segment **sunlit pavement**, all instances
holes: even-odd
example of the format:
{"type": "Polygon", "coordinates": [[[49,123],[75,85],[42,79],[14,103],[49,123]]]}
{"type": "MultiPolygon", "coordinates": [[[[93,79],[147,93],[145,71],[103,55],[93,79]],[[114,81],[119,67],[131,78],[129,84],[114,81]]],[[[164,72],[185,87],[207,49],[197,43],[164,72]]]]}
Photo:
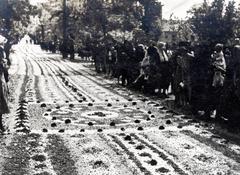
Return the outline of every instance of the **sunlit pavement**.
{"type": "Polygon", "coordinates": [[[60,55],[48,53],[41,50],[39,46],[28,44],[22,41],[19,45],[15,46],[15,51],[12,55],[12,65],[9,71],[11,75],[10,86],[10,98],[11,114],[4,117],[8,130],[8,134],[0,136],[0,172],[5,175],[15,174],[20,175],[46,175],[50,174],[55,175],[95,174],[110,175],[118,174],[123,175],[133,174],[137,175],[146,174],[197,174],[201,175],[214,174],[218,175],[233,174],[240,174],[240,151],[239,140],[225,138],[212,132],[211,128],[203,123],[194,121],[190,118],[167,109],[162,105],[161,100],[155,100],[133,92],[116,84],[114,80],[105,79],[90,69],[92,63],[71,62],[67,60],[63,60],[60,55]]]}

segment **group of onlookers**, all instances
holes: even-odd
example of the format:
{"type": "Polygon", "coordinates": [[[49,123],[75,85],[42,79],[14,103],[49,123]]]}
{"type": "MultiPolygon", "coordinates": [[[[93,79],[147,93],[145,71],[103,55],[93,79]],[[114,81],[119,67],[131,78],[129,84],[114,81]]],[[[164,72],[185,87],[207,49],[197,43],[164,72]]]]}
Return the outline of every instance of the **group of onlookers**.
{"type": "MultiPolygon", "coordinates": [[[[132,89],[142,91],[147,94],[156,95],[162,98],[166,98],[172,93],[175,98],[175,107],[190,109],[193,114],[200,115],[202,119],[219,121],[224,123],[228,123],[229,128],[240,127],[240,42],[237,38],[234,44],[228,47],[218,43],[198,43],[193,44],[189,42],[181,42],[172,45],[161,42],[157,42],[151,41],[147,44],[141,43],[134,43],[129,41],[110,43],[102,41],[87,43],[86,47],[82,47],[74,50],[74,46],[70,47],[72,43],[69,44],[69,55],[76,52],[83,58],[91,58],[94,62],[96,72],[105,74],[109,76],[117,79],[119,83],[132,89]]],[[[61,47],[59,47],[60,52],[62,52],[61,47]]]]}
{"type": "MultiPolygon", "coordinates": [[[[104,73],[110,77],[115,78],[123,85],[135,90],[141,91],[146,94],[157,95],[162,98],[167,98],[170,94],[174,95],[175,107],[189,109],[195,115],[208,121],[213,120],[223,123],[227,123],[230,129],[235,131],[240,125],[240,40],[237,38],[232,46],[227,47],[220,43],[208,44],[193,44],[189,42],[181,42],[171,45],[161,42],[150,41],[147,45],[125,41],[122,43],[114,43],[97,42],[89,44],[86,48],[78,49],[79,56],[91,58],[94,62],[95,68],[98,73],[104,73]]],[[[9,112],[7,96],[8,96],[8,73],[6,57],[4,51],[3,43],[0,41],[0,130],[4,131],[2,120],[2,115],[9,112]]],[[[58,50],[65,53],[65,57],[70,53],[70,59],[74,58],[75,51],[71,41],[67,48],[60,45],[58,48],[50,43],[41,44],[41,48],[55,52],[58,50]],[[65,52],[68,47],[68,52],[65,52]]]]}
{"type": "Polygon", "coordinates": [[[213,120],[228,124],[229,128],[234,130],[240,126],[240,43],[238,38],[233,46],[227,47],[220,43],[210,44],[192,44],[189,42],[182,42],[171,46],[162,42],[151,42],[147,45],[139,44],[134,44],[128,41],[121,42],[114,45],[104,45],[104,43],[98,43],[92,51],[92,57],[95,63],[96,71],[104,73],[112,77],[117,78],[122,85],[136,90],[140,90],[148,94],[158,95],[162,98],[166,97],[170,94],[173,94],[175,98],[175,106],[181,108],[190,109],[192,113],[200,118],[208,121],[213,120]]]}

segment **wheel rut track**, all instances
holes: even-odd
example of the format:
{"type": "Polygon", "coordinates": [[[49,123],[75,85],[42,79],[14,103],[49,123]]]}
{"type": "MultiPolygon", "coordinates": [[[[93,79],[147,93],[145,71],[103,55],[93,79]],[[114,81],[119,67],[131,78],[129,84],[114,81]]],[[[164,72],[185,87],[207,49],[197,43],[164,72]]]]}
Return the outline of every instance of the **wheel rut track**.
{"type": "Polygon", "coordinates": [[[109,136],[112,138],[110,142],[107,138],[107,137],[102,134],[99,134],[99,136],[101,139],[105,141],[105,142],[117,155],[121,155],[125,154],[129,157],[127,158],[125,158],[126,165],[127,167],[127,163],[129,160],[130,157],[130,159],[134,164],[139,171],[146,175],[154,175],[144,167],[142,166],[141,162],[137,159],[135,157],[133,153],[128,151],[128,150],[123,143],[120,142],[118,138],[114,136],[109,136]],[[115,145],[111,144],[113,143],[117,144],[120,148],[119,150],[115,145]],[[119,152],[121,151],[122,153],[119,152]]]}
{"type": "MultiPolygon", "coordinates": [[[[104,82],[104,79],[102,78],[95,77],[99,80],[98,81],[91,78],[89,77],[91,76],[95,76],[94,75],[84,70],[82,70],[80,71],[73,68],[69,65],[64,62],[64,66],[68,68],[68,69],[72,71],[69,71],[76,75],[80,75],[91,81],[99,86],[104,88],[111,92],[120,96],[127,99],[127,96],[125,96],[121,94],[120,94],[116,91],[111,88],[105,87],[100,83],[98,82],[104,82]],[[89,75],[89,76],[86,76],[86,74],[89,75]]],[[[52,63],[55,64],[56,66],[56,63],[52,63]]]]}
{"type": "Polygon", "coordinates": [[[181,175],[188,175],[188,173],[187,173],[178,166],[174,161],[169,158],[169,156],[162,152],[160,148],[156,148],[156,146],[153,146],[149,144],[149,143],[145,141],[135,134],[129,134],[133,137],[140,142],[145,145],[149,148],[155,152],[164,160],[170,165],[174,168],[174,170],[180,174],[181,175]]]}
{"type": "Polygon", "coordinates": [[[24,76],[23,83],[21,88],[21,92],[19,97],[19,101],[21,101],[25,100],[26,92],[25,92],[27,81],[28,83],[28,77],[29,79],[27,72],[28,74],[28,69],[27,64],[25,58],[24,61],[26,69],[26,72],[24,76]]]}
{"type": "MultiPolygon", "coordinates": [[[[57,72],[54,70],[48,65],[43,61],[41,65],[45,67],[45,71],[48,73],[48,77],[50,77],[53,81],[57,88],[58,89],[60,90],[62,95],[65,96],[66,101],[67,100],[71,100],[73,99],[69,96],[67,96],[67,94],[70,95],[69,93],[65,93],[69,91],[68,90],[65,86],[65,84],[61,83],[63,82],[59,80],[59,75],[55,73],[57,72]]],[[[48,90],[51,90],[51,93],[56,94],[50,89],[48,90]]]]}
{"type": "Polygon", "coordinates": [[[69,92],[67,93],[76,100],[79,101],[80,99],[78,96],[71,91],[73,89],[68,88],[61,79],[58,78],[62,76],[58,71],[58,70],[54,70],[49,64],[45,63],[46,66],[51,70],[54,75],[59,75],[57,76],[56,77],[56,78],[60,85],[61,83],[62,85],[62,87],[67,91],[65,92],[69,92]],[[55,73],[53,72],[55,71],[55,73]]]}
{"type": "MultiPolygon", "coordinates": [[[[109,134],[106,136],[102,134],[99,134],[99,137],[103,139],[116,153],[121,155],[124,154],[128,155],[130,160],[134,163],[137,168],[143,173],[149,175],[153,175],[157,173],[158,172],[155,172],[149,171],[147,167],[144,167],[147,165],[144,165],[143,160],[141,161],[138,159],[139,153],[135,153],[126,145],[130,145],[131,144],[127,143],[129,141],[122,141],[125,139],[120,139],[120,136],[111,134],[109,134]],[[120,150],[117,147],[112,145],[111,143],[114,143],[120,147],[120,149],[120,150]],[[106,138],[108,137],[111,139],[110,140],[106,138]],[[121,152],[119,151],[121,150],[122,150],[121,152]]],[[[137,136],[136,134],[130,134],[133,139],[132,141],[134,142],[135,141],[139,142],[140,144],[144,146],[144,150],[146,148],[150,150],[151,150],[152,154],[156,155],[162,160],[170,167],[172,167],[172,168],[174,172],[172,173],[176,173],[180,175],[186,175],[190,174],[186,172],[182,169],[170,158],[168,158],[172,156],[170,156],[156,148],[156,146],[152,146],[152,144],[150,144],[137,136]]],[[[159,165],[161,166],[161,163],[154,168],[157,170],[159,165]]],[[[132,148],[138,145],[139,144],[134,145],[129,147],[133,147],[132,148]]]]}
{"type": "MultiPolygon", "coordinates": [[[[62,84],[62,85],[66,90],[74,99],[78,101],[82,99],[76,94],[71,92],[72,89],[65,85],[65,83],[63,81],[59,80],[58,76],[63,77],[63,75],[61,74],[63,74],[67,77],[70,75],[59,67],[61,66],[57,66],[56,64],[52,63],[51,58],[49,58],[45,61],[42,61],[42,64],[46,65],[44,66],[51,70],[52,74],[50,72],[51,76],[56,75],[56,77],[58,80],[58,82],[62,84]],[[50,66],[51,65],[53,66],[50,66]]],[[[37,57],[37,56],[33,54],[32,54],[36,59],[37,57]]],[[[56,83],[56,79],[54,78],[53,78],[56,84],[59,84],[57,83],[56,83]]],[[[92,101],[93,99],[89,97],[91,96],[89,96],[87,97],[91,99],[92,101]]],[[[85,93],[84,95],[86,95],[85,93]]]]}
{"type": "MultiPolygon", "coordinates": [[[[72,85],[73,86],[82,94],[84,94],[84,96],[88,98],[92,101],[94,101],[94,98],[93,98],[84,91],[77,86],[74,82],[76,82],[70,77],[72,76],[67,76],[65,75],[69,75],[69,74],[60,68],[60,66],[55,63],[51,61],[48,62],[53,65],[57,68],[58,68],[60,72],[61,69],[62,74],[63,72],[65,76],[64,77],[64,78],[69,80],[69,81],[72,85]]],[[[78,73],[77,75],[79,76],[81,76],[83,75],[78,73]]],[[[64,65],[62,66],[67,67],[69,66],[64,64],[64,65]]],[[[68,67],[69,72],[71,72],[71,71],[68,67]]],[[[73,73],[73,75],[75,75],[77,74],[73,73]]],[[[75,77],[78,78],[77,76],[75,77]]]]}
{"type": "MultiPolygon", "coordinates": [[[[65,91],[59,86],[59,81],[56,80],[56,76],[51,73],[52,71],[48,68],[50,67],[47,67],[45,63],[42,61],[41,67],[44,68],[44,69],[46,72],[48,76],[46,77],[52,79],[52,81],[55,85],[60,91],[61,95],[65,97],[66,100],[70,100],[71,99],[70,97],[66,95],[65,91]]],[[[53,92],[51,88],[47,88],[52,92],[50,93],[55,94],[56,97],[56,93],[54,91],[53,92]]],[[[45,80],[47,80],[47,84],[49,84],[46,86],[50,87],[49,81],[48,81],[45,77],[45,80]]]]}
{"type": "MultiPolygon", "coordinates": [[[[107,87],[104,86],[97,81],[89,77],[90,76],[92,76],[91,74],[83,70],[80,70],[84,72],[84,73],[81,72],[76,70],[70,66],[65,62],[53,59],[54,58],[48,57],[46,58],[48,59],[45,61],[45,65],[46,63],[47,62],[54,66],[59,70],[57,71],[56,69],[56,72],[60,75],[65,74],[63,75],[67,77],[73,82],[74,82],[69,75],[70,75],[69,73],[65,71],[58,65],[55,63],[57,62],[66,68],[70,73],[74,75],[78,75],[82,76],[87,79],[89,80],[98,86],[104,88],[114,94],[116,94],[126,99],[129,97],[121,94],[111,88],[107,87]],[[83,75],[85,74],[89,75],[89,76],[83,75]]],[[[76,87],[78,90],[79,91],[91,100],[93,101],[94,99],[85,92],[84,92],[76,86],[76,87]]],[[[47,66],[51,69],[52,69],[49,64],[47,64],[47,66]]],[[[99,79],[99,81],[103,81],[103,79],[99,79]]],[[[37,57],[36,55],[35,57],[37,57]]]]}

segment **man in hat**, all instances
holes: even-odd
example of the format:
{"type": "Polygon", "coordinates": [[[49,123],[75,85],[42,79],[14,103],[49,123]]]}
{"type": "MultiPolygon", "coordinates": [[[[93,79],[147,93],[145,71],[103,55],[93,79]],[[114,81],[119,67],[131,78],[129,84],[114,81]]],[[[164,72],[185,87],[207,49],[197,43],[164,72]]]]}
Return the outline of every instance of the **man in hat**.
{"type": "Polygon", "coordinates": [[[175,91],[174,89],[175,97],[176,97],[175,100],[176,104],[182,106],[186,106],[191,100],[191,71],[190,73],[191,67],[191,62],[194,57],[194,54],[188,50],[187,46],[179,44],[179,47],[178,52],[174,57],[175,61],[174,80],[174,85],[175,91]]]}

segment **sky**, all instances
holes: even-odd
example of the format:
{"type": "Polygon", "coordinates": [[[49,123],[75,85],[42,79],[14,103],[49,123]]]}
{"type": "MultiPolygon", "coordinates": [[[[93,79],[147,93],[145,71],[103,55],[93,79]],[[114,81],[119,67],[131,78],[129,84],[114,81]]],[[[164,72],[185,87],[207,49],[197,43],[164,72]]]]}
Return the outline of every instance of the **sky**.
{"type": "MultiPolygon", "coordinates": [[[[177,18],[182,19],[186,18],[187,14],[187,12],[193,5],[198,4],[200,4],[204,1],[202,0],[158,0],[164,5],[163,8],[163,18],[168,19],[169,19],[170,15],[173,13],[177,18]]],[[[44,1],[47,2],[47,0],[29,0],[34,4],[38,3],[36,2],[40,2],[44,1]]],[[[240,2],[240,0],[234,0],[236,1],[238,5],[240,2]]],[[[207,0],[210,2],[213,0],[207,0]]],[[[227,2],[230,0],[224,0],[227,2]]]]}
{"type": "Polygon", "coordinates": [[[188,10],[191,9],[192,6],[196,4],[200,4],[204,1],[202,0],[159,0],[162,2],[163,6],[163,18],[164,18],[168,19],[170,16],[172,14],[178,18],[183,19],[186,17],[187,13],[188,10]]]}
{"type": "MultiPolygon", "coordinates": [[[[158,0],[164,5],[163,8],[163,18],[168,19],[172,13],[178,18],[181,19],[185,19],[187,15],[187,11],[193,7],[194,5],[198,5],[202,3],[203,3],[204,0],[158,0]]],[[[240,0],[235,0],[236,4],[240,4],[240,0]]],[[[230,0],[225,0],[226,3],[230,2],[228,1],[230,0]]],[[[208,0],[208,2],[212,2],[212,0],[208,0]]]]}
{"type": "Polygon", "coordinates": [[[36,3],[47,2],[47,0],[29,0],[31,4],[36,5],[38,4],[36,3]]]}

